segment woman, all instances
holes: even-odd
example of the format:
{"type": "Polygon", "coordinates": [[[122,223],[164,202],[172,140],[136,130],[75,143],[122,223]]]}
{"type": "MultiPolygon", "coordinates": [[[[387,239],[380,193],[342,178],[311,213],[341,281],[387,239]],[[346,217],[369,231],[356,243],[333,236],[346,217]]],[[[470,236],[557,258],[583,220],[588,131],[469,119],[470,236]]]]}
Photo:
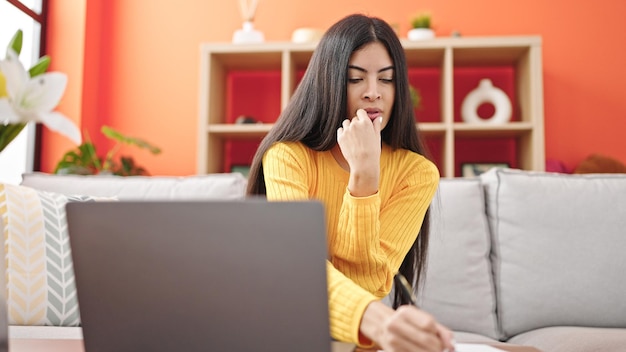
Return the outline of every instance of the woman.
{"type": "MultiPolygon", "coordinates": [[[[410,96],[406,62],[403,49],[394,31],[382,20],[361,15],[351,15],[334,24],[321,39],[304,76],[289,103],[259,147],[252,163],[249,177],[248,194],[265,194],[268,200],[291,200],[320,199],[326,208],[329,256],[327,263],[331,334],[336,340],[354,342],[361,346],[378,346],[387,351],[439,351],[453,348],[450,331],[440,325],[429,315],[413,306],[401,306],[396,311],[379,301],[391,291],[394,275],[399,271],[412,282],[417,282],[425,259],[428,236],[428,208],[438,184],[439,176],[437,168],[423,156],[424,149],[417,133],[410,96]]],[[[407,297],[396,294],[394,308],[407,302],[407,297]]]]}

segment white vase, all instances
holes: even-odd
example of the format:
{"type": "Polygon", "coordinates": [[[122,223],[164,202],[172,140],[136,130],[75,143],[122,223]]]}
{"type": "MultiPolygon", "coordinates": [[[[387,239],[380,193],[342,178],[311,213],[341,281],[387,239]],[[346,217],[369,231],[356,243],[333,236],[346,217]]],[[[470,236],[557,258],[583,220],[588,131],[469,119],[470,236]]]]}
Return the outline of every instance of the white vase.
{"type": "Polygon", "coordinates": [[[260,43],[264,42],[264,34],[260,31],[254,29],[253,23],[249,21],[245,21],[243,24],[243,28],[236,31],[233,35],[232,42],[238,44],[256,43],[260,43]]]}
{"type": "Polygon", "coordinates": [[[461,113],[463,121],[469,123],[498,124],[502,124],[510,121],[512,114],[512,105],[510,100],[505,92],[499,88],[495,87],[490,79],[485,78],[480,81],[479,86],[470,92],[463,100],[461,108],[461,113]],[[493,105],[495,110],[494,114],[490,118],[484,119],[478,116],[477,110],[479,106],[484,103],[489,103],[493,105]]]}
{"type": "Polygon", "coordinates": [[[434,30],[427,28],[414,28],[410,30],[409,31],[407,36],[409,40],[416,41],[422,40],[433,39],[435,36],[434,30]]]}

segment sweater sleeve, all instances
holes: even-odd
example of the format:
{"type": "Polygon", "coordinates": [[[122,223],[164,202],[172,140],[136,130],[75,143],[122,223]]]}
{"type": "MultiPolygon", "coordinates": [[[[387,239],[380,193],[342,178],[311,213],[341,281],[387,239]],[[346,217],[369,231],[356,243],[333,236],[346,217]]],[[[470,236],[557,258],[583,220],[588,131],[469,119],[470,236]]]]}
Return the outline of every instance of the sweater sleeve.
{"type": "Polygon", "coordinates": [[[360,334],[360,323],[365,310],[369,304],[377,299],[374,295],[357,285],[350,279],[334,267],[327,261],[328,290],[329,300],[330,331],[333,338],[339,341],[346,341],[357,344],[361,347],[370,347],[374,345],[371,341],[360,334]]]}
{"type": "Polygon", "coordinates": [[[414,242],[419,232],[426,212],[435,193],[439,178],[437,169],[429,160],[421,158],[411,166],[412,171],[399,179],[385,179],[381,181],[380,189],[387,189],[392,195],[382,204],[379,193],[365,198],[353,197],[346,189],[337,227],[337,235],[330,239],[331,262],[336,268],[358,284],[378,297],[383,297],[389,293],[393,282],[393,277],[397,272],[404,258],[414,242]],[[391,184],[398,181],[397,185],[391,184]]]}
{"type": "Polygon", "coordinates": [[[269,148],[265,154],[262,161],[263,167],[263,172],[266,188],[266,195],[268,200],[286,201],[310,199],[310,184],[309,179],[313,177],[304,149],[298,148],[291,144],[279,143],[269,148]]]}
{"type": "MultiPolygon", "coordinates": [[[[357,344],[361,346],[370,346],[371,342],[359,335],[360,322],[364,311],[368,304],[377,298],[374,295],[360,287],[355,282],[348,278],[327,261],[327,272],[329,305],[330,333],[333,338],[340,341],[345,341],[357,344]]],[[[310,186],[307,180],[314,174],[308,169],[305,152],[297,148],[293,148],[284,144],[276,144],[267,151],[263,158],[263,166],[267,199],[271,201],[308,199],[310,186]]]]}

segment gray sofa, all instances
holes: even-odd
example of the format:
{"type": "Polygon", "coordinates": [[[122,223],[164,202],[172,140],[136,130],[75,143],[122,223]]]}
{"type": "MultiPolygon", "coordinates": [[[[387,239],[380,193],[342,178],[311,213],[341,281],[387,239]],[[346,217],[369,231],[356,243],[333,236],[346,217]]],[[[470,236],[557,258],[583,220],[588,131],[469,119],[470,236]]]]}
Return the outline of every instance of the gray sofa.
{"type": "Polygon", "coordinates": [[[422,307],[456,332],[457,340],[469,342],[487,342],[504,341],[515,344],[533,346],[545,352],[608,351],[626,351],[626,199],[626,175],[571,175],[503,169],[493,169],[476,179],[443,179],[433,205],[433,224],[426,281],[418,296],[422,307]]]}
{"type": "MultiPolygon", "coordinates": [[[[432,230],[427,277],[418,296],[422,307],[455,331],[457,342],[502,342],[533,346],[545,352],[560,351],[626,351],[626,255],[626,175],[567,175],[495,168],[475,179],[442,179],[432,206],[432,230]]],[[[199,199],[244,197],[245,180],[239,173],[183,177],[104,177],[62,176],[34,173],[25,175],[21,187],[11,186],[0,190],[0,201],[10,193],[16,200],[52,198],[58,208],[69,195],[84,195],[121,199],[199,199]]],[[[48,319],[42,319],[26,324],[13,318],[10,337],[81,338],[80,328],[48,319]]],[[[13,298],[9,284],[9,302],[13,298]]]]}

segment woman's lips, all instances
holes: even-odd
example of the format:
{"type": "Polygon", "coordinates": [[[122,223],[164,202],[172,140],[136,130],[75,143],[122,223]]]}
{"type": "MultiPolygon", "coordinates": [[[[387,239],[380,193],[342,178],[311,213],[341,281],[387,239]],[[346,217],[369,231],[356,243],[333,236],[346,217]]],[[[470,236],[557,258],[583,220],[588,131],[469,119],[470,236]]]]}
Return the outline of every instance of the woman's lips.
{"type": "Polygon", "coordinates": [[[383,115],[379,109],[366,109],[368,116],[371,120],[373,120],[383,115]]]}

